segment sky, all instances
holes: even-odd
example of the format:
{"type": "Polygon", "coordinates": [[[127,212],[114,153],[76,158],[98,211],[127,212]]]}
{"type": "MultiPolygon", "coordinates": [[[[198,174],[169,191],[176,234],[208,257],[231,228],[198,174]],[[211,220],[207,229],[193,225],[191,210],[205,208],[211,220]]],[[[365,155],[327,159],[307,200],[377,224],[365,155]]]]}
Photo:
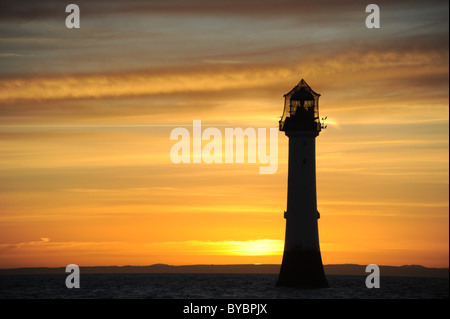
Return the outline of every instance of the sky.
{"type": "Polygon", "coordinates": [[[326,127],[316,139],[317,190],[321,249],[324,264],[348,263],[390,265],[418,264],[430,267],[449,267],[449,3],[441,0],[374,1],[380,8],[380,29],[367,29],[365,8],[370,2],[353,0],[295,1],[291,0],[97,1],[74,0],[80,9],[80,29],[67,29],[65,8],[70,2],[53,0],[31,1],[3,1],[0,13],[0,268],[114,265],[281,263],[284,241],[287,188],[288,137],[278,132],[278,168],[275,174],[259,174],[260,163],[173,163],[169,154],[176,141],[170,139],[171,130],[180,127],[192,132],[193,120],[201,120],[202,128],[215,127],[224,135],[225,128],[277,128],[284,104],[284,97],[302,78],[320,95],[320,116],[327,116],[326,127]]]}

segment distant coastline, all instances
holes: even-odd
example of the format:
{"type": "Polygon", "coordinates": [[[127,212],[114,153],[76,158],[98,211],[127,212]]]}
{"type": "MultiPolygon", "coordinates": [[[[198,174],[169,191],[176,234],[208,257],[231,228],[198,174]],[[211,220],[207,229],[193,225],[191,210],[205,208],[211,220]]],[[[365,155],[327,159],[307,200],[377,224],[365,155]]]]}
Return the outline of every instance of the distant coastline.
{"type": "MultiPolygon", "coordinates": [[[[259,265],[251,264],[212,265],[186,265],[176,266],[164,264],[153,264],[155,265],[143,266],[80,266],[80,273],[85,274],[141,273],[155,274],[162,273],[193,273],[198,274],[205,273],[225,273],[248,274],[278,274],[281,265],[273,264],[263,264],[259,265]]],[[[449,268],[430,268],[419,265],[389,266],[380,265],[380,272],[381,276],[429,277],[449,278],[449,268]]],[[[353,275],[368,276],[365,272],[366,265],[350,264],[332,264],[323,266],[327,275],[353,275]]],[[[50,268],[50,267],[31,267],[29,268],[20,268],[0,269],[0,275],[29,274],[65,274],[65,267],[50,268]]]]}

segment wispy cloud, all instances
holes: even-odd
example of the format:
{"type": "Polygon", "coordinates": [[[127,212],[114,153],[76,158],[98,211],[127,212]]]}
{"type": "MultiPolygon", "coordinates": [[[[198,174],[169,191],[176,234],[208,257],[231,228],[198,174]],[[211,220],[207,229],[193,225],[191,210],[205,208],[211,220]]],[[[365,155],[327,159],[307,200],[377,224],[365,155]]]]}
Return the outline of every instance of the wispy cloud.
{"type": "Polygon", "coordinates": [[[24,57],[33,56],[29,54],[12,53],[0,53],[0,58],[3,57],[24,57]]]}
{"type": "MultiPolygon", "coordinates": [[[[24,78],[13,77],[0,79],[0,101],[7,103],[13,103],[21,101],[40,101],[60,99],[88,99],[128,97],[207,91],[211,92],[269,87],[278,87],[288,79],[297,79],[299,74],[312,77],[313,82],[317,74],[333,77],[346,74],[355,81],[365,72],[371,72],[374,79],[383,75],[386,82],[385,68],[401,70],[407,72],[401,78],[408,79],[411,67],[415,68],[415,73],[419,72],[442,74],[442,66],[449,65],[441,59],[437,64],[439,53],[427,52],[420,52],[406,56],[400,53],[388,52],[375,55],[371,52],[361,54],[347,53],[337,56],[322,57],[320,64],[313,61],[303,61],[300,65],[293,67],[289,65],[265,65],[228,66],[223,68],[207,67],[198,67],[180,71],[171,70],[153,71],[132,71],[124,72],[72,75],[59,75],[24,78]]],[[[398,82],[398,73],[389,75],[398,82]]],[[[419,96],[427,92],[427,88],[423,87],[419,96]]],[[[373,94],[377,94],[380,98],[379,91],[373,90],[373,94]]],[[[398,85],[397,90],[402,87],[398,85]]]]}

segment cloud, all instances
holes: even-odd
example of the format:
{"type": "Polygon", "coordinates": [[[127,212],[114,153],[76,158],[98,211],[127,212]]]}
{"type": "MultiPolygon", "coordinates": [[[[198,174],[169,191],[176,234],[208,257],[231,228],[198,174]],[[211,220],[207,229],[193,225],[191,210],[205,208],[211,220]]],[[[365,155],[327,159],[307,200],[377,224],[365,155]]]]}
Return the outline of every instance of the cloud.
{"type": "Polygon", "coordinates": [[[26,54],[14,53],[0,53],[0,58],[3,57],[24,57],[31,56],[30,54],[26,54]]]}
{"type": "MultiPolygon", "coordinates": [[[[117,0],[111,0],[107,2],[96,0],[78,0],[76,4],[80,7],[81,15],[94,16],[125,14],[178,14],[187,15],[191,14],[224,15],[277,15],[281,14],[298,15],[306,16],[320,13],[325,7],[327,10],[345,10],[351,8],[356,8],[355,1],[349,0],[335,1],[329,0],[319,3],[312,1],[305,1],[283,0],[279,1],[263,0],[256,2],[252,0],[234,0],[224,1],[192,0],[188,1],[176,0],[159,1],[157,0],[143,2],[136,0],[130,0],[125,2],[117,0]]],[[[64,9],[67,4],[57,0],[45,0],[37,2],[30,0],[26,0],[14,1],[9,0],[2,2],[2,10],[0,15],[0,19],[20,19],[27,20],[47,18],[55,18],[60,15],[65,13],[64,9]]]]}
{"type": "MultiPolygon", "coordinates": [[[[320,15],[324,12],[348,12],[361,11],[362,15],[366,4],[351,0],[336,1],[332,0],[317,1],[305,0],[301,1],[289,0],[260,0],[256,2],[252,0],[230,0],[226,1],[196,0],[185,1],[181,0],[168,0],[164,1],[154,0],[147,1],[129,0],[125,2],[118,0],[111,0],[107,2],[99,0],[78,0],[76,4],[80,6],[82,14],[88,15],[134,14],[181,14],[236,15],[284,15],[288,14],[304,17],[320,15]]],[[[7,0],[2,3],[3,10],[0,19],[32,19],[53,17],[59,12],[64,12],[66,3],[56,0],[45,0],[37,2],[32,0],[7,0]]],[[[415,8],[425,6],[438,6],[445,7],[449,3],[444,0],[430,0],[425,4],[419,0],[402,1],[401,4],[383,0],[379,0],[378,5],[383,9],[389,9],[401,7],[408,8],[415,8]]]]}
{"type": "Polygon", "coordinates": [[[45,245],[49,243],[51,239],[44,237],[39,239],[41,240],[39,241],[35,241],[25,242],[13,244],[0,244],[0,251],[3,247],[3,249],[28,249],[31,247],[33,247],[45,245]]]}
{"type": "MultiPolygon", "coordinates": [[[[15,103],[21,101],[41,101],[67,99],[85,99],[116,98],[189,93],[196,92],[217,92],[231,90],[242,90],[278,86],[290,79],[297,82],[300,75],[314,80],[323,77],[335,80],[345,75],[346,79],[345,84],[352,80],[356,81],[362,76],[367,77],[366,73],[371,72],[369,78],[380,86],[390,80],[395,82],[400,88],[403,83],[401,80],[412,78],[427,76],[430,80],[426,82],[415,82],[415,86],[422,85],[422,90],[417,92],[420,96],[433,90],[433,77],[444,75],[443,67],[449,65],[439,51],[431,52],[412,51],[407,53],[391,51],[378,53],[370,52],[348,52],[335,56],[324,56],[304,61],[297,65],[283,64],[210,67],[204,66],[187,68],[183,70],[149,70],[83,74],[24,77],[4,77],[0,79],[0,100],[4,103],[15,103]],[[393,71],[403,70],[405,74],[393,71]]],[[[385,88],[385,93],[390,95],[396,91],[385,88]]],[[[339,82],[333,84],[339,87],[339,82]]]]}

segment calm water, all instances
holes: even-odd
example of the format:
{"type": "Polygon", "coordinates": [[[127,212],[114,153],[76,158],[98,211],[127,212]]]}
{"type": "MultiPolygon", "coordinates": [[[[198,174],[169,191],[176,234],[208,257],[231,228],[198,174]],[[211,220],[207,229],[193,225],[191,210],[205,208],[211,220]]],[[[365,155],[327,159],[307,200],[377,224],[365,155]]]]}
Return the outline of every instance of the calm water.
{"type": "Polygon", "coordinates": [[[278,288],[274,286],[278,275],[243,274],[80,274],[80,289],[68,289],[65,285],[66,274],[60,275],[0,275],[0,298],[27,298],[48,298],[117,299],[135,298],[142,299],[287,299],[352,299],[356,298],[421,299],[440,299],[449,298],[449,278],[387,277],[380,277],[381,288],[377,289],[366,289],[364,276],[327,276],[330,285],[329,289],[301,290],[289,288],[278,288]]]}

